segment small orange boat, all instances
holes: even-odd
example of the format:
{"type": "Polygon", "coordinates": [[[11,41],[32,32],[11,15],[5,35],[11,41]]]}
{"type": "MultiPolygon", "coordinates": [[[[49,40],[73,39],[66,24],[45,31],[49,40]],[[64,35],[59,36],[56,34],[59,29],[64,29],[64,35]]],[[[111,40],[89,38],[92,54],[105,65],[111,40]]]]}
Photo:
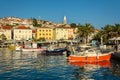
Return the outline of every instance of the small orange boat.
{"type": "Polygon", "coordinates": [[[108,53],[102,53],[99,51],[97,51],[93,49],[90,49],[83,52],[80,52],[76,54],[70,55],[67,59],[72,62],[80,61],[87,62],[92,62],[105,61],[109,61],[111,57],[111,53],[110,52],[108,53]]]}

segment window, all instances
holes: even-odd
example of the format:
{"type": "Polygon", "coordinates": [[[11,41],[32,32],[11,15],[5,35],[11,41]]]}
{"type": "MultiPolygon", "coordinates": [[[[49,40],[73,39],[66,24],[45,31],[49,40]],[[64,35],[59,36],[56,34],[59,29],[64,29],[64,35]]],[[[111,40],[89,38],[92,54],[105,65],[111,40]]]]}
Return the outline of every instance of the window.
{"type": "Polygon", "coordinates": [[[32,38],[30,35],[29,38],[32,38]]]}
{"type": "Polygon", "coordinates": [[[21,33],[21,30],[19,30],[19,33],[21,33]]]}

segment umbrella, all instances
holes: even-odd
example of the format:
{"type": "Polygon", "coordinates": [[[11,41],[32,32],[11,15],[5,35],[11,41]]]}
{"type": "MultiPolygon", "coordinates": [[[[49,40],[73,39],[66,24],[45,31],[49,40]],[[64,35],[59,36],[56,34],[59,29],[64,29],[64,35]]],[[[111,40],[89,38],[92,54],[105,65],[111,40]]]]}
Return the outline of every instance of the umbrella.
{"type": "Polygon", "coordinates": [[[109,40],[116,40],[116,37],[112,37],[114,38],[110,38],[109,40]]]}
{"type": "Polygon", "coordinates": [[[117,37],[116,40],[120,40],[120,37],[117,37]]]}

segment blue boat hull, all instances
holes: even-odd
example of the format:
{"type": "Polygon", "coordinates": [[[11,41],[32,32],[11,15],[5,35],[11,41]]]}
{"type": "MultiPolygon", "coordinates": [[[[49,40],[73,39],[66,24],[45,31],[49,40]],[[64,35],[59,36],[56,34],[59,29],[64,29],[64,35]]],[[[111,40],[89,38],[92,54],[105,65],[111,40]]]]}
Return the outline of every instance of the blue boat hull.
{"type": "Polygon", "coordinates": [[[46,50],[45,54],[48,55],[63,55],[63,51],[64,52],[68,49],[64,48],[60,48],[58,49],[50,50],[46,50]]]}

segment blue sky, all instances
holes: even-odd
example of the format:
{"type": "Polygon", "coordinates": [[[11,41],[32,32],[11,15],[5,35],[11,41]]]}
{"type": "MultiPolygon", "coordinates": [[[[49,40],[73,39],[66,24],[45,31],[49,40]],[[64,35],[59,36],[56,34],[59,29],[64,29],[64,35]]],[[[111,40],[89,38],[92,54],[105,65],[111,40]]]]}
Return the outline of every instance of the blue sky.
{"type": "Polygon", "coordinates": [[[62,23],[64,15],[65,16],[67,17],[67,23],[69,24],[73,23],[80,24],[78,23],[83,24],[88,23],[92,24],[95,28],[99,28],[103,27],[108,24],[114,25],[116,23],[120,23],[120,0],[0,0],[0,18],[12,16],[22,18],[33,18],[45,20],[51,21],[55,23],[62,23]]]}

